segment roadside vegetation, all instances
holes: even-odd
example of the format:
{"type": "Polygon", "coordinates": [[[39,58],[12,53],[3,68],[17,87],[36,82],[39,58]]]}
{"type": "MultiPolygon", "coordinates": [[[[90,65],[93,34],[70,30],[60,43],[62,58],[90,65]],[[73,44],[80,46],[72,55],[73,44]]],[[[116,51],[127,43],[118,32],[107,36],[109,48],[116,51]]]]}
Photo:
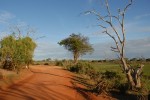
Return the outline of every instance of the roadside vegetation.
{"type": "Polygon", "coordinates": [[[89,91],[97,95],[103,94],[110,95],[115,92],[116,93],[118,93],[122,95],[133,95],[138,98],[137,100],[141,99],[142,98],[146,98],[145,95],[147,96],[150,90],[150,85],[149,87],[150,79],[150,72],[149,74],[150,66],[150,61],[147,59],[141,59],[135,58],[138,60],[130,59],[128,60],[128,64],[133,65],[137,65],[135,64],[141,63],[145,65],[144,69],[143,67],[143,72],[141,76],[142,78],[141,82],[143,87],[135,90],[132,90],[127,82],[127,81],[126,77],[124,73],[121,69],[121,64],[120,60],[117,59],[113,60],[79,60],[77,64],[76,63],[75,65],[73,60],[58,60],[52,61],[54,60],[48,61],[46,61],[46,60],[34,62],[36,65],[38,62],[39,66],[40,64],[45,65],[45,64],[52,65],[56,65],[62,67],[67,70],[68,70],[77,74],[77,78],[76,76],[74,80],[74,84],[81,84],[85,86],[86,86],[86,91],[89,91]]]}

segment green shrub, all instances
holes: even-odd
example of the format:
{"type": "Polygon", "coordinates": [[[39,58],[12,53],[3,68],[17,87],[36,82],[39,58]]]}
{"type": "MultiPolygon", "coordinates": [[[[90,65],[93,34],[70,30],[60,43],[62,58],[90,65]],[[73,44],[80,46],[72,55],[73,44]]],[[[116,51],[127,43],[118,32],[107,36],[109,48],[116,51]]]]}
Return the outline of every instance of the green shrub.
{"type": "Polygon", "coordinates": [[[40,63],[34,63],[34,65],[40,65],[40,63]]]}
{"type": "Polygon", "coordinates": [[[71,72],[82,73],[84,69],[82,68],[84,67],[83,64],[79,63],[76,64],[71,66],[69,69],[71,72]]]}
{"type": "Polygon", "coordinates": [[[75,65],[71,67],[68,69],[72,72],[74,72],[79,73],[80,69],[78,66],[75,65]]]}
{"type": "Polygon", "coordinates": [[[63,66],[63,65],[62,61],[55,61],[55,65],[58,66],[63,66]]]}
{"type": "Polygon", "coordinates": [[[93,85],[92,91],[98,94],[103,93],[105,93],[111,90],[117,89],[118,90],[122,93],[125,93],[128,88],[127,83],[126,85],[123,77],[120,73],[113,71],[104,71],[106,72],[101,73],[103,72],[95,72],[90,74],[92,74],[92,78],[90,75],[90,78],[96,83],[94,84],[93,85]]]}
{"type": "Polygon", "coordinates": [[[49,63],[44,63],[44,65],[49,65],[49,63]]]}
{"type": "Polygon", "coordinates": [[[118,72],[112,71],[107,71],[103,73],[102,72],[103,77],[110,80],[111,79],[117,78],[119,81],[121,78],[121,77],[118,72]]]}
{"type": "Polygon", "coordinates": [[[69,70],[72,72],[74,72],[82,74],[89,74],[91,71],[92,69],[93,71],[93,67],[88,63],[82,62],[80,62],[76,64],[71,66],[70,68],[69,66],[69,70]]]}

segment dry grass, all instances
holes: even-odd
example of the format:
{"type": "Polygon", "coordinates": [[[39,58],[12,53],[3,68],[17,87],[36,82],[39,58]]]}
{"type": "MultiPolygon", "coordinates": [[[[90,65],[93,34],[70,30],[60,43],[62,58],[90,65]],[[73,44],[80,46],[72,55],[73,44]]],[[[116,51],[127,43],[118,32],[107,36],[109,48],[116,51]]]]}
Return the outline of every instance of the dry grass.
{"type": "Polygon", "coordinates": [[[16,72],[4,70],[5,69],[0,69],[0,88],[5,88],[13,83],[13,79],[16,78],[17,78],[17,76],[16,72]]]}
{"type": "Polygon", "coordinates": [[[4,79],[3,80],[7,78],[9,78],[9,76],[16,75],[16,72],[4,70],[5,69],[0,69],[0,79],[4,79]]]}
{"type": "Polygon", "coordinates": [[[4,89],[12,85],[13,84],[14,84],[20,80],[24,79],[26,77],[30,76],[32,74],[30,70],[25,69],[21,70],[22,71],[18,74],[14,71],[10,71],[2,69],[0,69],[0,89],[4,89]]]}

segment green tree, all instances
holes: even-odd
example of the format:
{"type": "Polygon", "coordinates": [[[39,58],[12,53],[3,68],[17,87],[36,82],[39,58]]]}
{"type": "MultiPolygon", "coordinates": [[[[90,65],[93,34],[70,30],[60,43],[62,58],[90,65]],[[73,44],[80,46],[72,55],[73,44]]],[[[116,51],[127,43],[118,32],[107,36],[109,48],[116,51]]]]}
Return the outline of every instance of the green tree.
{"type": "Polygon", "coordinates": [[[36,47],[36,43],[31,39],[33,38],[27,37],[29,36],[23,37],[15,38],[14,34],[9,36],[8,36],[4,38],[0,41],[0,53],[2,60],[4,63],[4,64],[3,68],[6,69],[15,70],[15,68],[18,72],[20,69],[22,64],[24,64],[29,65],[30,61],[31,61],[33,56],[34,50],[36,47]]]}
{"type": "Polygon", "coordinates": [[[24,50],[23,48],[24,52],[24,61],[27,67],[29,68],[29,65],[32,61],[34,50],[36,47],[36,43],[31,39],[33,38],[31,38],[27,36],[27,37],[22,38],[23,46],[24,50]]]}
{"type": "Polygon", "coordinates": [[[81,35],[82,34],[71,34],[69,37],[62,40],[57,44],[62,45],[67,49],[67,50],[73,53],[74,59],[74,63],[76,64],[78,60],[79,56],[84,55],[88,52],[90,52],[90,54],[93,50],[92,46],[91,45],[90,43],[89,45],[89,38],[81,35]]]}

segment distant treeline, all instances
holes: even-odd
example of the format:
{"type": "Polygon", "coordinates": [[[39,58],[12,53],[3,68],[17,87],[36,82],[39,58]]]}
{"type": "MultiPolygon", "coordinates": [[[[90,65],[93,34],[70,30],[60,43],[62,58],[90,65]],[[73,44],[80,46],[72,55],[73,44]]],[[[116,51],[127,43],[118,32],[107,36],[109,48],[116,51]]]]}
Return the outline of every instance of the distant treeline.
{"type": "MultiPolygon", "coordinates": [[[[87,62],[120,62],[120,60],[118,59],[104,59],[102,60],[80,60],[78,61],[87,62]]],[[[142,62],[140,61],[145,62],[150,62],[150,58],[130,58],[132,59],[126,58],[127,61],[137,61],[142,62]]],[[[63,61],[61,62],[70,61],[74,61],[71,59],[61,59],[63,60],[54,59],[54,60],[50,58],[46,58],[48,59],[41,60],[39,60],[44,62],[45,61],[63,61]]]]}
{"type": "MultiPolygon", "coordinates": [[[[130,59],[126,58],[127,61],[133,61],[146,62],[150,62],[150,58],[144,59],[146,58],[134,58],[130,59]]],[[[117,59],[113,59],[109,60],[110,59],[106,59],[104,60],[91,60],[91,62],[119,62],[121,60],[117,59]]]]}

